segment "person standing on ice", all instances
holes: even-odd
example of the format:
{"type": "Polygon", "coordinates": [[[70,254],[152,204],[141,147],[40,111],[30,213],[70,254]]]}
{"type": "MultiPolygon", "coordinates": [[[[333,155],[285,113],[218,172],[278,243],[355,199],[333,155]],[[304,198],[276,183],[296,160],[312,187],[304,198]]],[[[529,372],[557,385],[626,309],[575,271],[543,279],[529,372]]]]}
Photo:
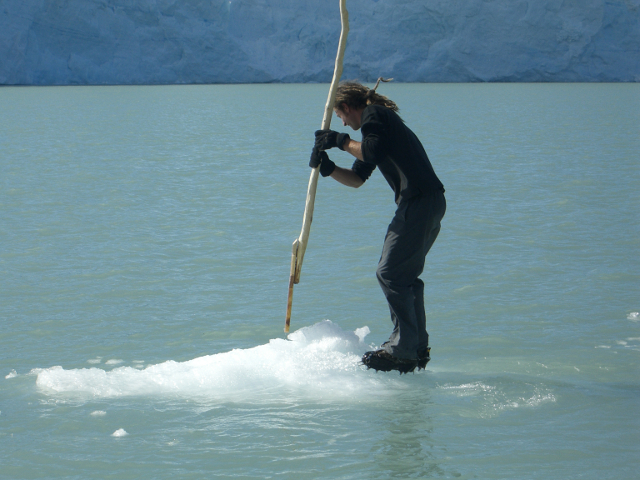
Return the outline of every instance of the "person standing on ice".
{"type": "Polygon", "coordinates": [[[388,228],[377,270],[377,278],[388,302],[394,328],[387,342],[383,343],[379,350],[365,353],[362,359],[363,364],[376,370],[388,371],[395,370],[405,373],[424,368],[431,358],[424,306],[424,283],[419,277],[423,270],[426,256],[438,235],[446,208],[443,185],[438,178],[419,139],[406,125],[398,114],[399,107],[388,98],[375,92],[382,78],[380,78],[372,90],[357,82],[344,82],[339,85],[333,109],[344,125],[362,133],[362,142],[353,141],[348,134],[329,130],[315,131],[315,142],[309,165],[313,168],[319,166],[322,177],[330,176],[342,184],[356,188],[362,186],[377,166],[394,191],[397,210],[388,228]],[[357,158],[350,169],[338,167],[325,152],[335,146],[357,158]]]}

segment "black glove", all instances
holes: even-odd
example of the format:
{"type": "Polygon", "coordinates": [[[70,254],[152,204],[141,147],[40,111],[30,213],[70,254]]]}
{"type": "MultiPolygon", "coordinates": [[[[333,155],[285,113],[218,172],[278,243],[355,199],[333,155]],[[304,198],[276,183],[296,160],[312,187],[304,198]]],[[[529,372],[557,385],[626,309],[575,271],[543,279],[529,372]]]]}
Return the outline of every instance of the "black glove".
{"type": "Polygon", "coordinates": [[[334,171],[336,166],[334,162],[330,160],[326,152],[320,150],[315,146],[312,151],[309,163],[309,166],[313,168],[320,166],[319,172],[323,177],[330,176],[334,171]]]}
{"type": "Polygon", "coordinates": [[[315,132],[316,141],[315,139],[315,145],[321,150],[327,150],[332,148],[337,147],[342,150],[345,142],[350,138],[349,134],[345,133],[339,133],[335,131],[331,130],[319,130],[315,132]]]}

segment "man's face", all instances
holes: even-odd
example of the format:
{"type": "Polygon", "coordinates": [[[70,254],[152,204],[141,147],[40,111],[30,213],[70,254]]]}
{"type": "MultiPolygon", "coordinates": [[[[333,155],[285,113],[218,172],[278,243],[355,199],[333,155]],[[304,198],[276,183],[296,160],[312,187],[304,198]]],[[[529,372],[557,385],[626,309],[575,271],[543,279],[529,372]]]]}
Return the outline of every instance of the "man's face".
{"type": "Polygon", "coordinates": [[[351,108],[347,105],[343,103],[340,107],[333,110],[342,121],[344,126],[350,126],[352,129],[357,131],[361,126],[361,120],[362,112],[358,110],[351,108]]]}

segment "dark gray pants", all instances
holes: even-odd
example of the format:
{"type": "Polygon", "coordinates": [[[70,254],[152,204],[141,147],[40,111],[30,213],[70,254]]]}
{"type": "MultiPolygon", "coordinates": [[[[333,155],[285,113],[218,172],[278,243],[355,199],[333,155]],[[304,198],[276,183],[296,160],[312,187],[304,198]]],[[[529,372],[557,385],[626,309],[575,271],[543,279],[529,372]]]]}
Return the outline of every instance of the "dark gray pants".
{"type": "Polygon", "coordinates": [[[428,334],[426,328],[426,319],[424,307],[424,283],[418,278],[423,271],[426,256],[438,235],[441,221],[446,211],[446,202],[443,191],[403,200],[399,204],[394,217],[388,228],[377,272],[378,280],[389,304],[394,329],[388,341],[382,346],[387,352],[398,358],[415,359],[418,350],[428,345],[428,334]]]}

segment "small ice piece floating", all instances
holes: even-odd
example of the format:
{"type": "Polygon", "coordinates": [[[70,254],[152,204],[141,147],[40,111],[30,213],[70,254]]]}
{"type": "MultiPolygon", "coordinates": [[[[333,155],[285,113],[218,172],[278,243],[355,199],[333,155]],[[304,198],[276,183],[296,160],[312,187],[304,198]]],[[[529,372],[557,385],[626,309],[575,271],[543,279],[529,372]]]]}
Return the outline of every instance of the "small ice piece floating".
{"type": "Polygon", "coordinates": [[[640,312],[632,312],[628,314],[627,319],[633,321],[640,321],[640,312]]]}
{"type": "Polygon", "coordinates": [[[117,430],[110,436],[117,437],[122,437],[128,435],[128,433],[123,429],[121,428],[117,430]]]}
{"type": "Polygon", "coordinates": [[[208,402],[215,401],[261,402],[304,399],[318,400],[338,398],[342,400],[352,399],[359,402],[380,397],[408,386],[395,376],[371,375],[361,363],[363,353],[372,348],[363,342],[370,329],[364,326],[352,332],[345,331],[328,319],[314,325],[302,328],[288,335],[287,339],[273,339],[263,345],[200,357],[184,362],[168,361],[141,369],[127,366],[106,370],[96,367],[66,370],[59,366],[33,370],[37,375],[36,385],[46,394],[71,394],[96,398],[113,398],[127,396],[150,396],[192,398],[208,402]]]}

